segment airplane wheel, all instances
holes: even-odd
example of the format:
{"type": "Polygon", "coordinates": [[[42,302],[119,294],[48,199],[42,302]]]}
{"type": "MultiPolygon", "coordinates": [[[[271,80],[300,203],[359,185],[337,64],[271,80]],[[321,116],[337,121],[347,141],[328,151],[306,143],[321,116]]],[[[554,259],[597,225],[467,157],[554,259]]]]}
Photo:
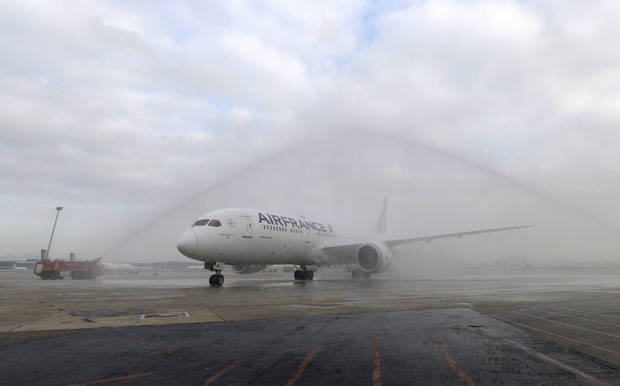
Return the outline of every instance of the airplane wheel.
{"type": "Polygon", "coordinates": [[[223,285],[224,283],[224,275],[218,274],[214,274],[210,276],[209,280],[209,284],[214,287],[219,287],[223,285]]]}
{"type": "Polygon", "coordinates": [[[365,272],[359,269],[354,269],[351,271],[352,279],[357,280],[365,280],[370,279],[371,276],[370,273],[365,272]]]}
{"type": "Polygon", "coordinates": [[[294,279],[297,280],[313,280],[313,278],[314,272],[309,270],[298,270],[294,271],[294,279]]]}

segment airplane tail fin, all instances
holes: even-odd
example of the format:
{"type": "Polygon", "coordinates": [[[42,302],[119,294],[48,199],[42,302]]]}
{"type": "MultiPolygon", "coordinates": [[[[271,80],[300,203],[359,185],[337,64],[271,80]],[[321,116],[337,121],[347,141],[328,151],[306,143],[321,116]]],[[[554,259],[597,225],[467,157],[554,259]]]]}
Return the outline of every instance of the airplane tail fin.
{"type": "Polygon", "coordinates": [[[376,234],[384,235],[386,230],[387,222],[387,209],[388,197],[386,196],[383,201],[382,207],[378,217],[375,229],[376,234]]]}

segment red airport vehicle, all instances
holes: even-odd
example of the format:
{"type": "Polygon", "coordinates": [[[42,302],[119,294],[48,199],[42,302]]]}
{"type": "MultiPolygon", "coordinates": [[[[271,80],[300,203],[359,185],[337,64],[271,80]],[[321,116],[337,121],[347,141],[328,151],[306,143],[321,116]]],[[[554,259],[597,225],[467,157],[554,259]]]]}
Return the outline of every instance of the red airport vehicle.
{"type": "Polygon", "coordinates": [[[54,261],[46,260],[37,262],[34,269],[34,274],[40,277],[44,280],[51,280],[64,279],[63,273],[69,272],[73,280],[86,279],[93,279],[96,277],[104,274],[104,270],[100,262],[102,258],[101,257],[88,261],[54,261]]]}

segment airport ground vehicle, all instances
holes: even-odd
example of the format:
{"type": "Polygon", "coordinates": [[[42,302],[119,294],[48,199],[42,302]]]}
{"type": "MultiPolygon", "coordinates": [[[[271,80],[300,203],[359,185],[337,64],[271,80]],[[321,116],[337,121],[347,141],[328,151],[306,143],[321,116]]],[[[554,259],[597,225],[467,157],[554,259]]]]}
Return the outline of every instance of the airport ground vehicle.
{"type": "Polygon", "coordinates": [[[44,280],[52,280],[63,279],[65,273],[69,273],[73,280],[86,279],[93,279],[98,276],[103,275],[104,271],[103,266],[100,262],[102,257],[96,259],[88,261],[53,261],[47,260],[37,262],[34,269],[34,274],[40,277],[44,280]]]}

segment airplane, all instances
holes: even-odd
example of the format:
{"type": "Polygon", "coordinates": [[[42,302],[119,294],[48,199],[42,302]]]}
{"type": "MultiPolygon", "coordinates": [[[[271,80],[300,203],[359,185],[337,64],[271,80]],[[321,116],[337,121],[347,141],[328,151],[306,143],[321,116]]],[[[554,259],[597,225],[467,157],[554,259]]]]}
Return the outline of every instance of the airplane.
{"type": "Polygon", "coordinates": [[[137,273],[137,268],[130,264],[120,263],[111,263],[103,262],[100,264],[102,264],[106,273],[137,273]]]}
{"type": "Polygon", "coordinates": [[[376,224],[374,235],[367,238],[359,238],[338,234],[332,225],[313,221],[300,216],[294,217],[278,215],[262,210],[239,208],[220,209],[206,213],[193,223],[191,227],[182,234],[177,243],[177,249],[185,256],[204,263],[204,268],[214,272],[209,279],[210,286],[219,287],[225,282],[222,273],[224,264],[232,265],[234,271],[241,274],[249,274],[261,271],[268,265],[277,264],[290,264],[297,265],[302,268],[294,271],[294,280],[313,280],[314,272],[306,267],[311,266],[351,265],[355,267],[351,272],[353,279],[369,279],[372,274],[382,273],[390,266],[394,247],[415,242],[431,242],[436,239],[467,236],[486,233],[528,228],[534,225],[523,225],[466,231],[462,232],[402,238],[386,238],[385,233],[387,222],[387,196],[383,202],[376,224]]]}

